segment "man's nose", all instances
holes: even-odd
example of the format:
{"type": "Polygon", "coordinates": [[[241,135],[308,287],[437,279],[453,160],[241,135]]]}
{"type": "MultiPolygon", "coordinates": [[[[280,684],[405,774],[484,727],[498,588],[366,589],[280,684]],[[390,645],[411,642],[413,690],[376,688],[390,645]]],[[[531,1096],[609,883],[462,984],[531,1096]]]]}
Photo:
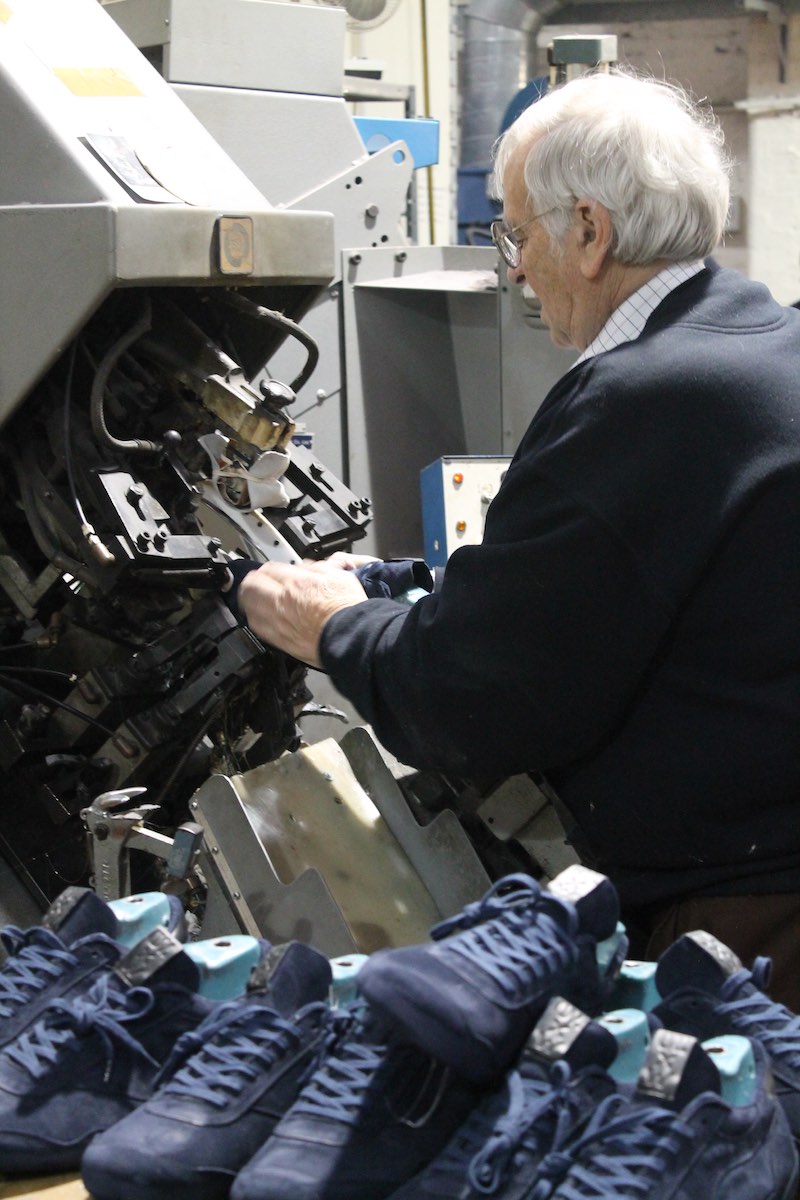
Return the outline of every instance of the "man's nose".
{"type": "Polygon", "coordinates": [[[507,267],[507,277],[510,283],[520,286],[524,285],[526,280],[524,272],[521,265],[516,267],[507,267]]]}

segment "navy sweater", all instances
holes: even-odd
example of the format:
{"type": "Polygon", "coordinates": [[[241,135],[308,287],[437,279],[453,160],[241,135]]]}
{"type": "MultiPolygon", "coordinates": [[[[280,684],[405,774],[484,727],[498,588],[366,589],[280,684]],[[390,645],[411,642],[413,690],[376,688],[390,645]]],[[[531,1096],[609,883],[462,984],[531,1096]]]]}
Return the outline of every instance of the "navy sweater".
{"type": "Polygon", "coordinates": [[[628,906],[690,894],[800,891],[800,311],[779,306],[764,287],[711,263],[657,306],[640,338],[574,367],[554,386],[529,427],[489,510],[482,545],[460,548],[449,558],[441,590],[407,610],[390,600],[372,600],[335,614],[323,631],[322,656],[325,668],[390,750],[406,764],[482,780],[531,770],[545,772],[574,817],[584,856],[613,878],[628,906]]]}

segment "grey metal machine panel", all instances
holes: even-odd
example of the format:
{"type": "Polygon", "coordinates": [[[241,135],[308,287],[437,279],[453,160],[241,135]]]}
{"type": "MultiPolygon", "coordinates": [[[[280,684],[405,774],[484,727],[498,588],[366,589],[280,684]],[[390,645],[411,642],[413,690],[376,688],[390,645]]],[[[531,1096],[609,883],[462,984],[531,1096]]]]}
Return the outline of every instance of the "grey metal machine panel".
{"type": "Polygon", "coordinates": [[[419,489],[419,470],[444,454],[501,453],[496,257],[493,250],[470,247],[410,247],[401,249],[373,248],[343,252],[344,310],[350,486],[356,493],[372,496],[375,514],[369,549],[384,556],[422,554],[423,541],[419,489]]]}
{"type": "Polygon", "coordinates": [[[301,283],[320,286],[334,275],[332,218],[327,214],[276,211],[94,0],[4,0],[0,8],[0,246],[0,317],[5,345],[14,351],[4,355],[0,417],[7,415],[58,356],[71,337],[115,286],[153,283],[301,283]],[[233,270],[220,262],[220,220],[241,218],[251,236],[249,263],[233,270]]]}
{"type": "Polygon", "coordinates": [[[319,186],[320,181],[338,174],[354,160],[365,157],[365,148],[342,98],[240,88],[230,89],[194,84],[174,84],[174,91],[274,205],[285,204],[319,186]]]}
{"type": "MultiPolygon", "coordinates": [[[[489,879],[455,814],[444,810],[423,827],[417,823],[372,734],[363,728],[350,730],[339,743],[330,738],[232,778],[212,775],[195,793],[190,806],[194,817],[203,825],[208,852],[203,871],[215,877],[224,898],[222,920],[230,917],[224,910],[232,908],[242,928],[280,942],[296,937],[309,941],[329,956],[424,941],[432,924],[478,898],[489,887],[489,879]]],[[[202,934],[209,937],[209,923],[221,919],[213,912],[206,916],[202,934]]]]}
{"type": "Polygon", "coordinates": [[[272,2],[268,0],[104,0],[116,20],[138,47],[164,46],[164,76],[169,81],[336,96],[342,95],[343,66],[339,49],[345,30],[346,15],[343,8],[316,9],[304,5],[272,2]]]}

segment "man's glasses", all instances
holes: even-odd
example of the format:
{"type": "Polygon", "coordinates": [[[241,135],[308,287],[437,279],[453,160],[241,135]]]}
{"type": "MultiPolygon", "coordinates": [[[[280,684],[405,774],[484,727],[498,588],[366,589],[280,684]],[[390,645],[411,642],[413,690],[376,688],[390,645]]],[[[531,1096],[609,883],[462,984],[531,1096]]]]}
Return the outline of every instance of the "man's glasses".
{"type": "Polygon", "coordinates": [[[517,233],[533,222],[553,211],[552,208],[535,215],[514,227],[509,227],[505,220],[496,220],[490,224],[490,233],[494,245],[509,268],[516,269],[521,265],[521,247],[516,237],[517,233]]]}

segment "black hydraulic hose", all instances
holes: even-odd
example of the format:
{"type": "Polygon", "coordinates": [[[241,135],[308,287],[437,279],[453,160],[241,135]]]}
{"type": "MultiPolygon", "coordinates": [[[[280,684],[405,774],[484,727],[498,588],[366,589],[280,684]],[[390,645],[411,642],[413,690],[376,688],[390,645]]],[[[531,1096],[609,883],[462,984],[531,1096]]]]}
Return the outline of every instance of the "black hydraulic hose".
{"type": "Polygon", "coordinates": [[[0,686],[24,699],[39,701],[49,707],[59,708],[78,718],[87,724],[99,730],[108,737],[113,737],[116,731],[65,701],[60,700],[37,688],[9,675],[4,671],[0,671],[0,686]]]}
{"type": "Polygon", "coordinates": [[[111,373],[124,353],[151,328],[151,306],[148,298],[143,314],[108,350],[98,366],[93,382],[90,395],[90,410],[93,433],[98,442],[113,450],[127,452],[160,452],[163,448],[161,444],[147,440],[139,439],[122,440],[115,437],[108,430],[105,418],[105,390],[111,373]]]}
{"type": "Polygon", "coordinates": [[[286,330],[303,346],[307,353],[306,362],[298,375],[289,386],[294,393],[298,392],[312,374],[319,359],[319,347],[313,338],[297,324],[278,311],[268,309],[250,300],[238,292],[226,291],[222,297],[225,302],[256,319],[265,321],[274,327],[286,330]]]}

